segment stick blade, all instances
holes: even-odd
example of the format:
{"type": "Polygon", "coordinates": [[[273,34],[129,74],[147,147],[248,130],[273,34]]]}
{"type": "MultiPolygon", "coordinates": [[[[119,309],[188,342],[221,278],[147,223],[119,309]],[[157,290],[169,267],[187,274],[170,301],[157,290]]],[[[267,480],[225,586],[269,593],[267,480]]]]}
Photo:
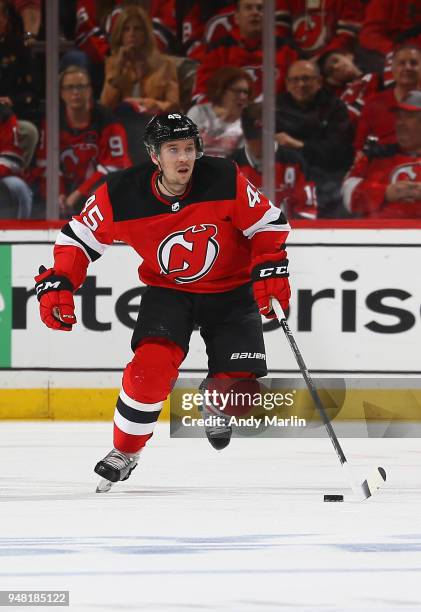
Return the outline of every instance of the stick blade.
{"type": "Polygon", "coordinates": [[[373,493],[379,489],[386,481],[386,473],[383,467],[376,467],[366,480],[364,480],[360,487],[361,496],[363,500],[371,497],[373,493]]]}

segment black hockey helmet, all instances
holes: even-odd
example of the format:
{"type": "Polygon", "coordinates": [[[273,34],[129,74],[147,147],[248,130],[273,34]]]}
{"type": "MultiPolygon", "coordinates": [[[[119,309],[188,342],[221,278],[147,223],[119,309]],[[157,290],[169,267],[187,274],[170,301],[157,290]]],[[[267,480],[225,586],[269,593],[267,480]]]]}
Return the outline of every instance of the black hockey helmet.
{"type": "Polygon", "coordinates": [[[175,113],[170,114],[163,114],[154,116],[147,124],[145,130],[144,143],[149,154],[154,153],[158,155],[161,145],[168,141],[183,139],[194,139],[196,150],[196,160],[203,156],[203,142],[196,125],[188,116],[175,113]]]}

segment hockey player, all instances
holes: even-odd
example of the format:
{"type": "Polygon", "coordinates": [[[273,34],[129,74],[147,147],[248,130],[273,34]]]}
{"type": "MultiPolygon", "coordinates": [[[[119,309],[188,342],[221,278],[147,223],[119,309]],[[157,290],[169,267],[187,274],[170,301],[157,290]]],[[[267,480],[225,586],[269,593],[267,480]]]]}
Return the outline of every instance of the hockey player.
{"type": "MultiPolygon", "coordinates": [[[[125,369],[114,418],[114,449],[95,466],[95,472],[102,477],[97,492],[108,490],[113,482],[126,479],[137,464],[139,454],[151,436],[162,406],[178,374],[178,370],[188,351],[190,335],[197,324],[207,349],[209,377],[222,379],[262,377],[267,373],[260,313],[273,319],[271,297],[276,298],[286,310],[290,295],[285,244],[289,226],[283,214],[239,172],[235,163],[224,159],[203,156],[203,145],[197,127],[188,117],[178,114],[156,115],[147,125],[144,140],[152,161],[114,174],[88,198],[83,211],[63,227],[55,243],[53,268],[43,268],[35,279],[41,318],[47,326],[57,330],[70,331],[75,323],[73,293],[84,281],[89,263],[96,260],[115,239],[131,246],[144,259],[139,268],[139,278],[148,286],[142,298],[138,319],[132,338],[133,359],[125,369]],[[254,301],[249,280],[253,281],[254,301]],[[246,356],[239,361],[234,354],[246,356]]],[[[230,429],[206,431],[210,442],[218,450],[230,442],[230,429]]]]}

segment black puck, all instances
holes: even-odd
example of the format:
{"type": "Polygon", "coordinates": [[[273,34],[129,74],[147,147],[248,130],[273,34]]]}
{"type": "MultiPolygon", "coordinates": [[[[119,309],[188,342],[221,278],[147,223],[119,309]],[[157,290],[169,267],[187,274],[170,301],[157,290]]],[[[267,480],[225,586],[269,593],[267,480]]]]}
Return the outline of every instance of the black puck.
{"type": "Polygon", "coordinates": [[[342,502],[344,501],[344,497],[343,495],[339,495],[325,494],[324,497],[324,502],[342,502]]]}

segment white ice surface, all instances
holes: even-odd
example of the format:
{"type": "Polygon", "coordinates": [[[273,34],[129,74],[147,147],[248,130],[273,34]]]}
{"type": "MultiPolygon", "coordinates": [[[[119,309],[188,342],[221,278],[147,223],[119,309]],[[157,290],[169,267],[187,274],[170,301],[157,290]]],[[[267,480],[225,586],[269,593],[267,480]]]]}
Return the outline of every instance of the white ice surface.
{"type": "Polygon", "coordinates": [[[230,446],[220,454],[213,450],[205,439],[170,440],[168,426],[161,423],[130,480],[115,486],[109,494],[94,494],[96,479],[91,467],[111,448],[111,425],[100,423],[2,423],[0,429],[0,590],[70,590],[70,610],[103,611],[134,610],[155,612],[227,610],[234,612],[304,611],[357,611],[419,612],[421,608],[421,439],[343,440],[344,450],[354,461],[357,474],[379,464],[387,468],[388,482],[376,496],[362,503],[352,501],[351,491],[347,489],[335,454],[328,439],[233,439],[230,446]],[[345,494],[345,503],[323,503],[324,492],[345,494]]]}

